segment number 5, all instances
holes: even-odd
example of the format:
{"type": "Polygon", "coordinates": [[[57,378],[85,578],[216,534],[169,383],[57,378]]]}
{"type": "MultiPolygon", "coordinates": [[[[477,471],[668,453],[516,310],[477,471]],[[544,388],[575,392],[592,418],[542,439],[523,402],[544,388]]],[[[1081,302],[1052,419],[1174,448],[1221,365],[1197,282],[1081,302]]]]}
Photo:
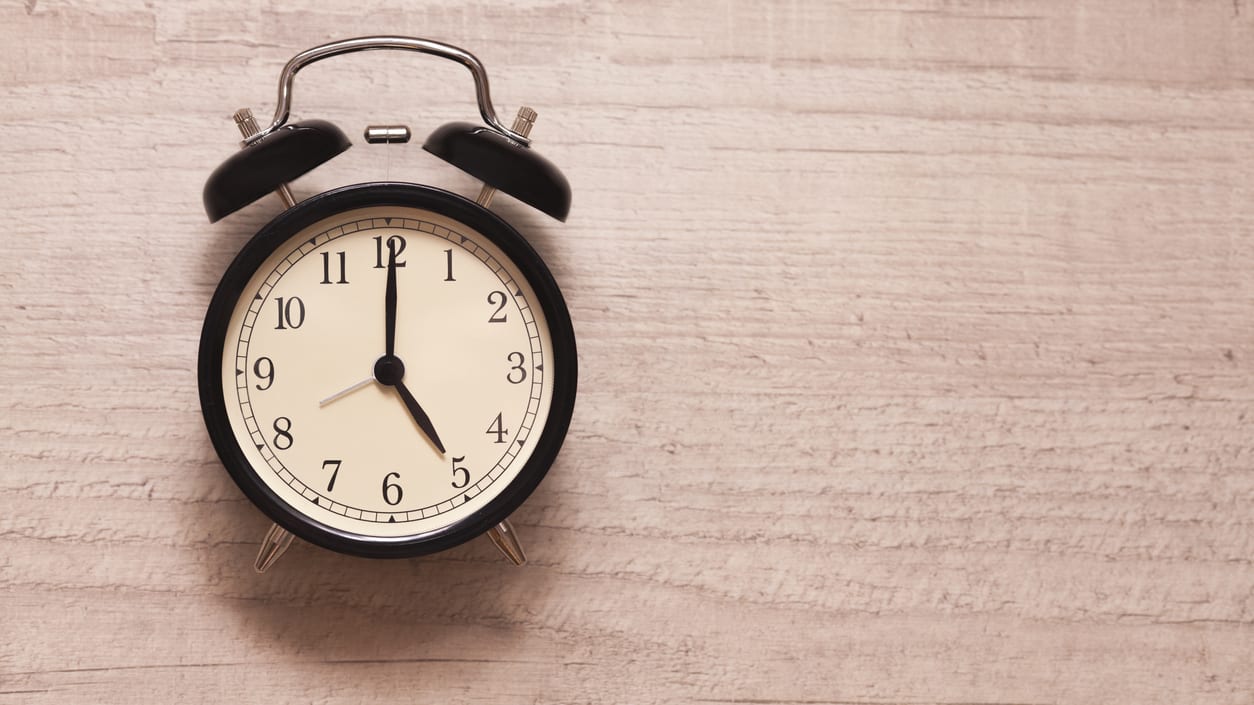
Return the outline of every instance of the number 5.
{"type": "Polygon", "coordinates": [[[466,457],[452,457],[452,473],[454,478],[450,486],[459,489],[466,487],[469,483],[470,474],[468,469],[464,467],[460,467],[458,463],[463,462],[466,457]],[[460,484],[459,481],[459,472],[460,474],[460,484]]]}

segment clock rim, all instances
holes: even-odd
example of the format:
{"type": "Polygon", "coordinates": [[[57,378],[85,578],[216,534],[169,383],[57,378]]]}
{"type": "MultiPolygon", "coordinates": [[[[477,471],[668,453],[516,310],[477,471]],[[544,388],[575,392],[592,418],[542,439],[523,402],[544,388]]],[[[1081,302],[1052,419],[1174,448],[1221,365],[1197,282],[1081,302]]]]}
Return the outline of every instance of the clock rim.
{"type": "Polygon", "coordinates": [[[218,285],[207,310],[201,334],[198,361],[198,378],[202,415],[213,446],[226,470],[247,498],[277,524],[310,543],[345,554],[376,558],[402,558],[439,552],[467,542],[508,518],[533,492],[549,471],[564,441],[573,413],[577,383],[577,352],[569,312],[558,285],[541,257],[515,228],[493,212],[460,195],[432,186],[401,182],[370,182],[341,187],[312,196],[276,216],[247,242],[228,267],[218,285]],[[248,460],[232,431],[227,413],[221,365],[230,318],[248,282],[266,258],[304,228],[333,215],[358,208],[390,205],[424,208],[466,224],[498,246],[530,284],[549,326],[554,373],[552,397],[545,425],[531,455],[514,479],[481,509],[449,525],[412,537],[376,537],[344,531],[318,521],[279,498],[248,460]]]}

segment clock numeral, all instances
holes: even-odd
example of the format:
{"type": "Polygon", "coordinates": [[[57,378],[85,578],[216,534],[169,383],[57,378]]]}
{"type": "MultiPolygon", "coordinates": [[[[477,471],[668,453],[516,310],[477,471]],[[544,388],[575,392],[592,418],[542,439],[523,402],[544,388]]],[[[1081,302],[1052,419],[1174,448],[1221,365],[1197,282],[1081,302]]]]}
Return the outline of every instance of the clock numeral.
{"type": "Polygon", "coordinates": [[[507,374],[507,380],[512,384],[519,384],[526,380],[527,376],[527,371],[524,366],[526,359],[523,352],[510,352],[506,359],[512,363],[517,355],[517,363],[512,366],[507,374]],[[517,378],[515,378],[514,372],[518,372],[517,378]]]}
{"type": "Polygon", "coordinates": [[[505,437],[510,431],[503,426],[503,412],[497,415],[493,422],[485,433],[489,435],[495,434],[497,437],[494,443],[499,444],[505,443],[505,437]]]}
{"type": "Polygon", "coordinates": [[[289,417],[277,417],[273,423],[273,429],[276,433],[272,443],[277,450],[286,450],[292,447],[293,443],[293,437],[290,431],[292,423],[289,417]]]}
{"type": "Polygon", "coordinates": [[[276,297],[278,323],[275,328],[276,330],[297,329],[304,323],[306,310],[302,300],[298,297],[293,297],[286,299],[282,297],[276,297]]]}
{"type": "Polygon", "coordinates": [[[444,281],[448,282],[452,282],[456,281],[453,275],[453,249],[447,249],[443,251],[446,253],[447,267],[447,274],[444,281]]]}
{"type": "Polygon", "coordinates": [[[349,283],[346,278],[346,254],[343,250],[335,253],[338,257],[339,267],[339,272],[338,281],[332,283],[331,276],[331,253],[325,252],[321,253],[324,273],[320,284],[345,284],[349,283]]]}
{"type": "MultiPolygon", "coordinates": [[[[386,243],[388,252],[396,258],[396,267],[403,267],[407,265],[400,258],[401,253],[405,250],[407,243],[404,237],[398,235],[394,235],[387,238],[386,243]]],[[[379,269],[383,269],[387,267],[389,257],[385,257],[384,238],[381,236],[376,236],[372,239],[376,242],[376,264],[374,268],[379,269]]]]}
{"type": "Polygon", "coordinates": [[[257,359],[253,367],[253,371],[256,377],[266,382],[265,386],[256,383],[255,388],[260,391],[268,390],[273,384],[274,378],[274,366],[271,359],[263,356],[257,359]]]}
{"type": "Polygon", "coordinates": [[[394,506],[400,503],[403,497],[403,490],[399,484],[390,483],[390,480],[394,477],[399,481],[400,475],[396,472],[390,472],[384,478],[382,486],[382,495],[385,502],[389,505],[394,506]]]}
{"type": "Polygon", "coordinates": [[[465,487],[469,484],[470,474],[468,469],[464,467],[460,467],[458,463],[463,462],[466,457],[452,457],[452,469],[453,479],[450,485],[454,488],[460,489],[465,487]]]}
{"type": "Polygon", "coordinates": [[[332,460],[324,460],[321,467],[325,470],[329,466],[333,466],[334,468],[326,489],[329,492],[333,491],[335,483],[342,461],[337,459],[332,460]]]}
{"type": "Polygon", "coordinates": [[[492,291],[487,298],[487,303],[498,306],[496,310],[487,321],[491,323],[503,323],[507,321],[507,315],[503,311],[508,301],[507,295],[501,291],[492,291]],[[496,304],[499,297],[499,305],[496,304]]]}

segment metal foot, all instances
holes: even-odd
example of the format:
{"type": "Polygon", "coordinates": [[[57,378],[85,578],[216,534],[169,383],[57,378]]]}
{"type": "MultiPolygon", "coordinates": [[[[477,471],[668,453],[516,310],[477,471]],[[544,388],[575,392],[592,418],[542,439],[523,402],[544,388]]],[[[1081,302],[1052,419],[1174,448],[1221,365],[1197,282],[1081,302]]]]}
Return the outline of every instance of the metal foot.
{"type": "Polygon", "coordinates": [[[497,548],[516,566],[520,566],[526,563],[526,555],[518,539],[517,534],[508,519],[503,521],[496,526],[488,530],[487,535],[497,548]]]}
{"type": "Polygon", "coordinates": [[[254,566],[256,573],[265,573],[291,545],[294,536],[290,533],[276,524],[272,524],[261,545],[254,566]]]}

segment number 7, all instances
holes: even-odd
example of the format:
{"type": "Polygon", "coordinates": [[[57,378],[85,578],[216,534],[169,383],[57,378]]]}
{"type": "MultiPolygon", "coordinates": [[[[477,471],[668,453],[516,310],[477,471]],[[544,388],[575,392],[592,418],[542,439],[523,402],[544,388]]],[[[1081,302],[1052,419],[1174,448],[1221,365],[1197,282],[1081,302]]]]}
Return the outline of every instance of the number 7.
{"type": "Polygon", "coordinates": [[[328,492],[332,491],[341,465],[341,460],[324,460],[322,467],[325,470],[329,465],[333,465],[334,469],[327,487],[328,492]]]}

